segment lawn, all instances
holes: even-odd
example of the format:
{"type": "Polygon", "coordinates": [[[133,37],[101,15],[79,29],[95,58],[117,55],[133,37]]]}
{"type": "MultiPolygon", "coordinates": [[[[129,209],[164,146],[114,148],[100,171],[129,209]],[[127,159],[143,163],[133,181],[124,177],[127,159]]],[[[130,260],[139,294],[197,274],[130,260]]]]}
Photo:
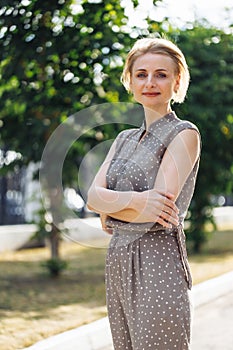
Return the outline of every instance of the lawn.
{"type": "MultiPolygon", "coordinates": [[[[0,288],[0,350],[19,350],[47,337],[79,326],[93,321],[106,315],[104,277],[104,265],[106,249],[86,247],[73,243],[62,243],[61,257],[69,262],[69,268],[57,279],[51,279],[41,267],[41,262],[49,258],[49,250],[44,248],[37,248],[2,254],[0,258],[0,277],[1,281],[0,288]]],[[[233,270],[233,231],[222,231],[214,234],[202,254],[190,257],[190,262],[195,284],[229,271],[233,270]]]]}

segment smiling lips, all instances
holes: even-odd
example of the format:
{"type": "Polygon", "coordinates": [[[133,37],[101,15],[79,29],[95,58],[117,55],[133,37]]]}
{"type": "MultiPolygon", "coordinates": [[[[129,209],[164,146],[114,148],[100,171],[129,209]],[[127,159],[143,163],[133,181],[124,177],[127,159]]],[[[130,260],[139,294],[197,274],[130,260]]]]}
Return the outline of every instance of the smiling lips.
{"type": "Polygon", "coordinates": [[[157,92],[145,92],[141,94],[144,96],[153,97],[160,95],[159,94],[161,93],[157,92]]]}

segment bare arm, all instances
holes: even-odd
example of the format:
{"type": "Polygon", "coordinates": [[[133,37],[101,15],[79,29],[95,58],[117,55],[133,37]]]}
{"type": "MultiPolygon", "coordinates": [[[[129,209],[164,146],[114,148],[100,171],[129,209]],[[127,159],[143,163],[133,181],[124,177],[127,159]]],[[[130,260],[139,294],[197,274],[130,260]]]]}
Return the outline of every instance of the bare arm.
{"type": "Polygon", "coordinates": [[[105,160],[101,166],[93,181],[91,186],[88,192],[88,198],[87,205],[89,209],[99,214],[103,213],[107,214],[111,211],[116,212],[120,211],[126,208],[131,208],[133,211],[133,201],[137,201],[136,200],[137,193],[132,191],[123,192],[111,190],[107,189],[106,176],[108,169],[115,152],[116,142],[115,140],[105,160]]]}
{"type": "Polygon", "coordinates": [[[97,174],[88,192],[88,208],[102,215],[104,214],[128,222],[158,222],[165,226],[169,226],[167,220],[174,224],[177,224],[177,209],[174,203],[173,195],[162,191],[152,190],[141,192],[130,191],[124,192],[118,191],[114,191],[107,189],[106,178],[107,171],[112,158],[115,152],[115,142],[111,148],[105,160],[97,174]]]}
{"type": "MultiPolygon", "coordinates": [[[[200,153],[200,142],[199,135],[194,129],[187,129],[180,132],[171,143],[165,153],[156,178],[154,186],[155,192],[145,191],[148,195],[148,204],[146,207],[145,205],[139,216],[138,213],[130,212],[126,209],[120,212],[114,213],[110,213],[109,216],[118,219],[130,218],[130,221],[139,222],[144,222],[148,221],[148,205],[151,205],[149,199],[150,195],[152,195],[151,201],[158,201],[162,204],[165,196],[169,199],[175,202],[181,191],[197,160],[200,153]],[[160,198],[157,196],[161,194],[160,198]]],[[[167,207],[160,211],[162,215],[154,216],[155,222],[162,223],[165,227],[170,225],[164,225],[164,219],[176,225],[178,222],[175,215],[174,210],[171,206],[167,207]],[[167,212],[167,218],[164,214],[163,211],[167,212]]]]}
{"type": "Polygon", "coordinates": [[[171,143],[168,147],[165,153],[162,161],[155,181],[154,188],[160,191],[167,191],[173,194],[175,200],[177,199],[200,154],[200,137],[197,131],[190,129],[185,129],[178,134],[171,143]]]}

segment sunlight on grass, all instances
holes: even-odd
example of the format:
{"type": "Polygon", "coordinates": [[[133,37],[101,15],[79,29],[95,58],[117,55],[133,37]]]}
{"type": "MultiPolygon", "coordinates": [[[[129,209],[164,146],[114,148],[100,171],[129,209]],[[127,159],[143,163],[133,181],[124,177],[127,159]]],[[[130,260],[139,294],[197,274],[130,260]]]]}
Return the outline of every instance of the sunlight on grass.
{"type": "Polygon", "coordinates": [[[16,350],[21,349],[49,336],[68,330],[93,321],[106,315],[104,276],[105,250],[101,249],[87,248],[76,244],[68,244],[63,243],[61,251],[62,258],[68,261],[70,267],[66,270],[59,279],[51,279],[41,267],[41,262],[49,258],[49,249],[38,248],[6,253],[0,256],[0,262],[1,266],[0,273],[1,282],[0,293],[0,350],[16,350]]]}

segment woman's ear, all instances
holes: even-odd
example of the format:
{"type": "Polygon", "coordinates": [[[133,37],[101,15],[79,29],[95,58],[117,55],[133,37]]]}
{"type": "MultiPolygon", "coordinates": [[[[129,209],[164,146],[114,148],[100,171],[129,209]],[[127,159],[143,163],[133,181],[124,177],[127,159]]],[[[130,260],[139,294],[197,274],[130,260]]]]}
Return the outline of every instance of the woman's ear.
{"type": "Polygon", "coordinates": [[[134,94],[133,93],[132,82],[130,78],[128,93],[134,94]]]}
{"type": "Polygon", "coordinates": [[[180,85],[180,74],[178,74],[176,78],[175,84],[174,87],[174,92],[177,93],[179,89],[180,85]]]}

